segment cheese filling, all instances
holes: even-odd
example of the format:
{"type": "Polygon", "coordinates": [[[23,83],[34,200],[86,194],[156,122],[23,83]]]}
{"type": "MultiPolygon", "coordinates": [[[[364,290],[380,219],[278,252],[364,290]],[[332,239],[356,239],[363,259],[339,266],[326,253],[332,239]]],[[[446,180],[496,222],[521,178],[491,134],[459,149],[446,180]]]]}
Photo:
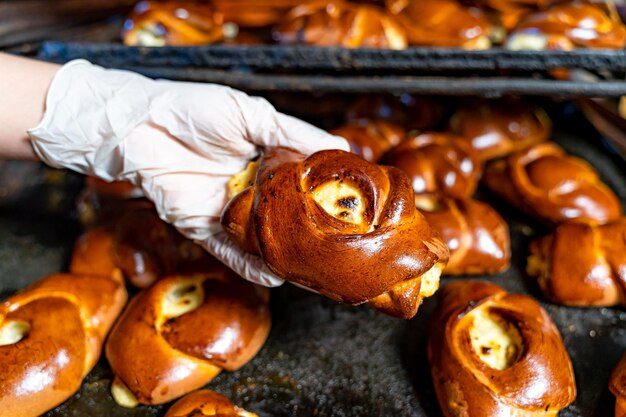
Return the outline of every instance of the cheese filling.
{"type": "Polygon", "coordinates": [[[313,198],[320,207],[327,213],[333,217],[345,222],[357,225],[364,222],[365,203],[363,198],[359,189],[351,185],[339,180],[324,183],[313,190],[313,198]]]}
{"type": "Polygon", "coordinates": [[[22,320],[8,320],[0,326],[0,346],[5,346],[15,344],[27,336],[31,329],[31,325],[27,322],[22,320]]]}
{"type": "Polygon", "coordinates": [[[510,368],[520,358],[522,351],[522,338],[519,331],[513,324],[497,314],[490,312],[485,308],[480,308],[471,313],[472,322],[469,331],[471,346],[474,352],[482,362],[491,368],[498,370],[504,370],[510,368]]]}

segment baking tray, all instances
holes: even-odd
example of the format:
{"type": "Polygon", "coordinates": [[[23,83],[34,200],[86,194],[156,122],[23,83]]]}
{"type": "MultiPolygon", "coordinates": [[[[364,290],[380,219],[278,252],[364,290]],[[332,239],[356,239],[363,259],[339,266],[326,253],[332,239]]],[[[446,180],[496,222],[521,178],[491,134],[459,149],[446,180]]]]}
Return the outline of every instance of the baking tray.
{"type": "Polygon", "coordinates": [[[164,47],[160,48],[130,47],[115,43],[61,42],[45,42],[38,53],[39,58],[60,64],[80,57],[105,67],[131,70],[155,78],[218,83],[249,91],[334,92],[352,93],[372,92],[434,94],[443,95],[497,97],[508,94],[573,97],[615,97],[626,95],[626,81],[620,78],[626,67],[626,51],[582,49],[571,51],[509,51],[498,47],[483,51],[469,51],[452,48],[409,48],[405,50],[328,48],[305,46],[259,45],[249,46],[218,45],[187,47],[164,47]],[[605,74],[612,71],[619,74],[616,78],[591,82],[580,80],[555,81],[546,74],[554,68],[569,68],[594,72],[601,67],[605,74]]]}
{"type": "MultiPolygon", "coordinates": [[[[238,372],[220,374],[208,387],[228,396],[236,403],[264,417],[318,416],[323,417],[440,417],[426,358],[425,334],[436,300],[427,300],[414,320],[404,321],[388,317],[365,306],[349,307],[288,285],[272,291],[273,328],[267,342],[258,355],[238,372]]],[[[80,230],[70,208],[80,187],[80,176],[27,163],[6,163],[0,166],[0,292],[7,295],[48,273],[62,270],[66,267],[73,243],[80,230]]],[[[577,401],[561,413],[561,417],[604,417],[612,415],[613,398],[606,387],[610,372],[626,349],[626,311],[619,308],[603,309],[568,308],[542,303],[558,326],[574,366],[578,391],[577,401]]],[[[569,151],[586,159],[600,171],[602,177],[626,204],[626,165],[604,148],[602,140],[583,120],[582,116],[568,108],[556,118],[557,130],[555,140],[569,151]]],[[[79,393],[58,408],[47,413],[45,417],[96,416],[162,416],[165,407],[140,407],[130,410],[116,406],[108,392],[112,376],[103,358],[85,380],[79,393]]],[[[524,273],[527,245],[532,237],[546,231],[530,219],[483,193],[479,196],[490,200],[510,224],[512,239],[512,268],[506,272],[486,279],[498,283],[510,291],[526,293],[540,298],[539,292],[524,273]]]]}

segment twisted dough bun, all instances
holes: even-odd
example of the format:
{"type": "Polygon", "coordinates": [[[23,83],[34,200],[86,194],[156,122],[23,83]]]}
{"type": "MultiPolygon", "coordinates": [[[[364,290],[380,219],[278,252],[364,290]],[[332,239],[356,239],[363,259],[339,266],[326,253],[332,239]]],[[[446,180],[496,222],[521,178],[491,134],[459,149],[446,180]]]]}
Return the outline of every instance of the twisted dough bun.
{"type": "Polygon", "coordinates": [[[216,263],[201,247],[183,237],[171,226],[160,220],[152,207],[138,206],[128,211],[110,224],[94,227],[82,235],[76,242],[70,268],[71,273],[100,275],[107,276],[117,269],[121,270],[125,278],[135,287],[146,288],[162,276],[178,272],[196,271],[216,263]]]}
{"type": "Polygon", "coordinates": [[[176,1],[157,2],[153,1],[142,1],[136,5],[134,10],[125,22],[122,37],[125,45],[134,46],[172,46],[209,44],[219,42],[224,39],[223,22],[223,16],[215,10],[211,4],[207,3],[200,4],[176,1]]]}
{"type": "Polygon", "coordinates": [[[600,5],[579,2],[555,5],[543,11],[528,15],[520,21],[513,35],[520,34],[542,35],[565,37],[575,46],[594,48],[624,48],[626,44],[626,26],[621,22],[610,17],[600,5]]]}
{"type": "Polygon", "coordinates": [[[572,366],[558,331],[547,314],[536,301],[525,295],[509,294],[497,285],[482,281],[458,281],[446,285],[440,292],[440,304],[433,318],[428,345],[428,354],[433,381],[441,409],[446,417],[470,416],[475,417],[510,416],[556,416],[560,410],[573,402],[576,396],[576,390],[572,366]]]}
{"type": "Polygon", "coordinates": [[[626,234],[626,218],[622,217],[618,220],[602,226],[595,226],[567,223],[560,225],[553,234],[536,240],[531,243],[527,269],[529,275],[536,277],[540,287],[547,298],[555,303],[572,306],[613,306],[619,304],[626,304],[626,234]]]}
{"type": "Polygon", "coordinates": [[[406,131],[402,127],[393,123],[378,119],[362,119],[353,121],[334,129],[330,133],[341,136],[348,140],[352,153],[358,155],[369,162],[378,162],[386,152],[398,144],[406,137],[406,131]]]}
{"type": "Polygon", "coordinates": [[[475,193],[482,171],[482,164],[467,141],[460,137],[446,133],[431,132],[420,134],[406,140],[389,152],[384,159],[384,163],[398,168],[405,172],[411,180],[414,192],[418,194],[438,194],[456,198],[467,198],[475,193]]]}
{"type": "Polygon", "coordinates": [[[224,15],[224,22],[232,22],[243,27],[260,27],[272,25],[280,22],[291,9],[300,5],[316,2],[318,0],[210,0],[217,11],[224,15]]]}
{"type": "Polygon", "coordinates": [[[332,1],[320,1],[299,6],[290,11],[283,21],[274,29],[274,40],[287,44],[302,43],[319,46],[341,46],[351,48],[357,48],[361,47],[378,48],[403,49],[407,47],[406,33],[392,16],[388,15],[384,10],[376,6],[347,3],[340,0],[332,1]]]}
{"type": "Polygon", "coordinates": [[[478,9],[465,7],[455,0],[386,0],[387,6],[391,13],[397,16],[398,20],[407,33],[409,44],[422,46],[457,47],[469,49],[487,49],[491,47],[489,36],[492,29],[490,24],[482,12],[478,9]]]}
{"type": "Polygon", "coordinates": [[[613,371],[609,381],[609,388],[610,390],[616,398],[615,413],[615,417],[626,417],[626,355],[624,355],[613,371]]]}
{"type": "Polygon", "coordinates": [[[552,143],[544,143],[513,154],[506,159],[492,163],[485,171],[484,179],[486,186],[515,206],[547,222],[556,224],[568,221],[593,224],[609,222],[621,217],[621,204],[613,192],[601,181],[593,167],[581,159],[566,154],[560,147],[552,143]]]}
{"type": "Polygon", "coordinates": [[[480,201],[469,199],[457,199],[443,198],[437,200],[436,206],[431,206],[420,209],[429,225],[442,236],[450,251],[450,258],[443,272],[447,275],[471,275],[494,274],[508,269],[510,262],[510,242],[508,225],[492,207],[480,201]]]}
{"type": "Polygon", "coordinates": [[[198,417],[205,416],[228,417],[258,417],[256,414],[248,412],[232,404],[229,399],[213,391],[207,390],[198,390],[185,396],[176,402],[167,412],[164,417],[198,417]]]}
{"type": "Polygon", "coordinates": [[[247,251],[261,255],[268,266],[279,277],[314,290],[337,301],[352,304],[368,302],[375,308],[396,317],[409,318],[415,315],[422,299],[433,294],[438,287],[439,276],[448,258],[448,251],[440,237],[430,228],[413,203],[413,193],[408,179],[398,169],[374,165],[350,153],[335,150],[318,152],[307,158],[288,149],[276,148],[267,151],[262,160],[253,186],[240,193],[228,203],[222,215],[222,225],[229,236],[247,251]]]}
{"type": "Polygon", "coordinates": [[[559,0],[479,0],[474,2],[481,6],[495,10],[499,15],[499,19],[504,28],[508,30],[514,29],[522,18],[528,14],[551,6],[559,0]]]}
{"type": "Polygon", "coordinates": [[[119,274],[108,277],[83,275],[55,274],[41,280],[0,304],[0,385],[0,409],[3,415],[14,417],[29,417],[40,415],[62,403],[79,389],[82,381],[98,360],[106,334],[125,304],[127,295],[119,274]]]}
{"type": "Polygon", "coordinates": [[[221,266],[209,272],[186,276],[171,276],[162,279],[133,298],[113,329],[106,344],[106,356],[115,375],[112,390],[113,397],[121,406],[132,407],[138,404],[162,404],[201,387],[210,381],[223,369],[231,371],[237,370],[255,356],[266,340],[270,327],[270,315],[268,305],[269,291],[242,280],[229,270],[221,266]]]}
{"type": "Polygon", "coordinates": [[[552,123],[545,111],[539,107],[517,100],[504,100],[488,101],[462,107],[455,112],[450,121],[450,127],[452,132],[467,140],[478,156],[482,161],[503,157],[515,152],[545,141],[549,138],[552,132],[552,123]]]}

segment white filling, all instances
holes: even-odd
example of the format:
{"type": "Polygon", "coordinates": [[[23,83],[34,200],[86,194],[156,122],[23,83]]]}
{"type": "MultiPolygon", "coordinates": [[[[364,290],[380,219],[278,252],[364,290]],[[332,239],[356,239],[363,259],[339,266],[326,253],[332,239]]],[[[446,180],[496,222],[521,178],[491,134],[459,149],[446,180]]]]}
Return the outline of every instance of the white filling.
{"type": "Polygon", "coordinates": [[[116,378],[113,383],[111,387],[111,393],[113,398],[116,402],[119,405],[126,408],[134,408],[138,406],[139,402],[134,395],[122,381],[116,378]]]}
{"type": "Polygon", "coordinates": [[[258,162],[254,161],[249,162],[245,169],[231,177],[228,184],[229,198],[233,197],[254,184],[254,183],[259,166],[258,162]]]}
{"type": "Polygon", "coordinates": [[[198,308],[202,303],[204,299],[204,294],[201,280],[190,280],[186,279],[179,282],[172,286],[166,295],[161,305],[161,313],[164,320],[172,319],[183,315],[198,308]]]}
{"type": "Polygon", "coordinates": [[[364,220],[363,217],[365,209],[365,205],[359,189],[347,183],[336,180],[328,182],[317,187],[313,192],[313,198],[320,207],[328,214],[342,221],[353,224],[362,224],[364,220]]]}
{"type": "Polygon", "coordinates": [[[20,320],[7,320],[0,328],[0,346],[11,345],[17,343],[25,337],[27,336],[31,329],[30,323],[20,320]]]}
{"type": "Polygon", "coordinates": [[[469,331],[470,339],[472,348],[482,362],[494,369],[501,370],[509,369],[519,358],[522,352],[522,339],[518,330],[514,325],[498,315],[490,313],[483,308],[478,309],[471,313],[472,317],[472,324],[469,331]]]}
{"type": "Polygon", "coordinates": [[[431,269],[424,273],[421,277],[421,282],[420,295],[424,298],[432,296],[439,288],[440,277],[444,268],[444,264],[440,262],[434,265],[431,269]]]}

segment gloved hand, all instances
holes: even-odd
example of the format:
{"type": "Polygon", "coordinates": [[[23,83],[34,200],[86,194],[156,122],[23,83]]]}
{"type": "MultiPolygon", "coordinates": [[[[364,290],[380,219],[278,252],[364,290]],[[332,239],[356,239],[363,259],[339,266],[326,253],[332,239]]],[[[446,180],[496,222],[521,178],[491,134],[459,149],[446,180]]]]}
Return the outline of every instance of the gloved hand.
{"type": "Polygon", "coordinates": [[[29,132],[35,151],[42,160],[53,167],[69,168],[87,175],[94,175],[106,180],[128,180],[141,187],[147,197],[154,202],[161,218],[177,227],[184,235],[197,242],[245,279],[266,286],[279,286],[283,281],[271,273],[262,260],[237,248],[222,231],[219,221],[220,214],[227,201],[227,184],[231,176],[243,170],[249,161],[259,154],[260,148],[276,146],[290,147],[307,154],[326,149],[349,149],[346,141],[292,117],[279,113],[264,99],[251,97],[239,91],[219,85],[152,80],[131,72],[105,69],[80,60],[67,63],[56,75],[48,92],[44,117],[40,124],[29,132]]]}

